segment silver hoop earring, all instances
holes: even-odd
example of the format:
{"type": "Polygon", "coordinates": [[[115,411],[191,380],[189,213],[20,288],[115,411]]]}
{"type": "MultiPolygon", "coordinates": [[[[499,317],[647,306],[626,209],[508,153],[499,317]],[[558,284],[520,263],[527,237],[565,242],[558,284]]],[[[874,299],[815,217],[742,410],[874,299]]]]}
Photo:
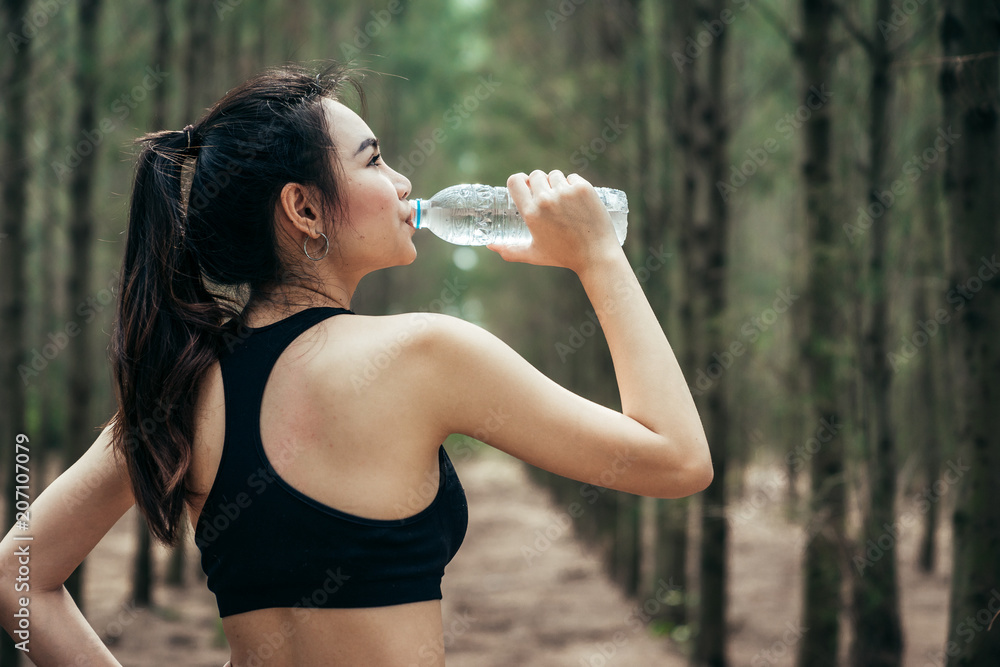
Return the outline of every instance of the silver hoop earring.
{"type": "Polygon", "coordinates": [[[313,261],[319,261],[323,259],[327,256],[329,249],[329,239],[324,233],[320,233],[320,236],[322,236],[325,242],[325,247],[322,255],[318,257],[314,257],[309,254],[307,247],[308,242],[311,238],[307,236],[303,244],[303,252],[307,258],[313,261]]]}

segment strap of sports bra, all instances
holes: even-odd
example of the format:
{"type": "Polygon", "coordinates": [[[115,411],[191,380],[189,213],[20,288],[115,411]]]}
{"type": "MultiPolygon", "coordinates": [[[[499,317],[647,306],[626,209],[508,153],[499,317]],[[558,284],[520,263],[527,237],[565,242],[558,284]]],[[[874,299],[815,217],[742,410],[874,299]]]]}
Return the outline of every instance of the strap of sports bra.
{"type": "Polygon", "coordinates": [[[238,333],[227,337],[225,349],[221,356],[228,356],[242,347],[248,346],[262,352],[274,354],[272,364],[291,342],[305,331],[325,319],[340,314],[355,314],[351,310],[334,307],[312,307],[296,313],[284,319],[259,328],[241,328],[238,333]]]}

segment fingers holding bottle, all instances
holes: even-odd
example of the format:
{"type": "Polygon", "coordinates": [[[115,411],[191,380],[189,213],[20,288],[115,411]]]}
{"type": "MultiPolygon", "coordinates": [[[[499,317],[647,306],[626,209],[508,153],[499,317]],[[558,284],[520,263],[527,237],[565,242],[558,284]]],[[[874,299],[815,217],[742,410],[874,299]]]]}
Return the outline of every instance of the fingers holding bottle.
{"type": "Polygon", "coordinates": [[[565,267],[577,271],[599,255],[621,252],[607,210],[592,185],[576,173],[567,176],[557,169],[547,173],[536,169],[529,176],[523,173],[513,174],[507,181],[508,191],[532,234],[532,243],[526,246],[489,246],[506,260],[565,267]]]}

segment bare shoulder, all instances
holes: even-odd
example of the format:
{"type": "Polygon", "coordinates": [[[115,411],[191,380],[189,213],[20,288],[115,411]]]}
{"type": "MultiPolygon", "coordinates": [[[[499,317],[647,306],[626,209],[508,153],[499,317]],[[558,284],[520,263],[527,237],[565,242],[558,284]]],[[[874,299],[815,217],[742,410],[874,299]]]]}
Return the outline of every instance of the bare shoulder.
{"type": "Polygon", "coordinates": [[[479,378],[490,375],[489,366],[505,358],[505,354],[517,355],[487,331],[476,325],[451,316],[434,313],[417,312],[384,316],[356,316],[348,318],[332,318],[310,336],[319,345],[311,345],[304,339],[303,353],[290,360],[286,371],[294,371],[300,379],[308,377],[331,402],[374,419],[391,416],[411,425],[422,421],[434,438],[447,436],[451,425],[440,419],[429,422],[447,410],[447,406],[457,407],[450,396],[461,392],[469,400],[468,389],[479,378]],[[378,416],[373,413],[380,409],[388,410],[385,415],[378,416]]]}
{"type": "MultiPolygon", "coordinates": [[[[205,373],[198,388],[195,407],[195,437],[192,466],[189,470],[187,485],[194,492],[207,494],[210,488],[221,458],[225,431],[225,397],[220,363],[216,360],[205,373]]],[[[204,498],[195,501],[199,506],[204,498]]]]}
{"type": "Polygon", "coordinates": [[[349,355],[348,363],[375,364],[378,368],[400,360],[411,363],[429,360],[450,352],[457,352],[460,347],[475,347],[500,341],[490,333],[476,325],[452,316],[437,313],[415,312],[383,316],[356,316],[349,318],[333,318],[323,323],[328,326],[313,335],[318,337],[333,334],[335,344],[324,346],[329,358],[344,362],[349,355]]]}

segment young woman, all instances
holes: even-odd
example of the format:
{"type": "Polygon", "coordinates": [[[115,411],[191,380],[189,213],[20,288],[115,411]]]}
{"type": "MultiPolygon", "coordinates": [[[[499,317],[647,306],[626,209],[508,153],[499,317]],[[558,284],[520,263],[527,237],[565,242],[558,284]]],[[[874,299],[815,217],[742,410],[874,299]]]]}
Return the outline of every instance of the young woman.
{"type": "MultiPolygon", "coordinates": [[[[31,507],[31,658],[38,664],[118,665],[64,589],[64,580],[131,505],[137,505],[157,539],[174,542],[181,522],[190,520],[231,649],[231,667],[326,665],[423,665],[442,640],[440,577],[465,535],[467,512],[463,490],[440,443],[452,432],[472,435],[532,465],[573,479],[652,497],[681,497],[703,490],[714,476],[704,431],[677,361],[614,235],[610,220],[591,185],[577,175],[537,171],[512,175],[507,184],[533,235],[530,247],[493,247],[505,260],[569,268],[578,275],[601,321],[614,361],[623,409],[621,414],[576,395],[546,378],[498,339],[474,325],[443,315],[360,316],[350,311],[351,297],[364,274],[415,260],[409,181],[384,162],[373,131],[336,96],[348,78],[342,72],[313,73],[291,67],[270,70],[229,92],[195,126],[143,136],[134,185],[111,353],[119,410],[88,452],[45,490],[31,507]]],[[[12,632],[17,564],[13,528],[1,545],[3,626],[12,632]]]]}

